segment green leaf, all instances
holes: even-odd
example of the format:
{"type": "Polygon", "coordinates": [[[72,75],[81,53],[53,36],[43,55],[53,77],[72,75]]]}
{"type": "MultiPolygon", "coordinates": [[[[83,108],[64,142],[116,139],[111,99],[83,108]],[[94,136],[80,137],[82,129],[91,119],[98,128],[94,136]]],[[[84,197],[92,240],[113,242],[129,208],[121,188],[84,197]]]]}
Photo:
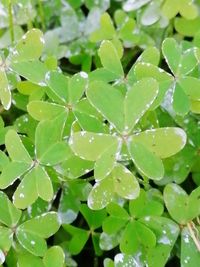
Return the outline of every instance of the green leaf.
{"type": "Polygon", "coordinates": [[[65,256],[65,255],[61,247],[57,246],[53,246],[49,249],[48,249],[44,256],[43,261],[45,266],[48,267],[62,267],[64,266],[65,256]]]}
{"type": "Polygon", "coordinates": [[[6,257],[3,251],[0,249],[0,264],[3,264],[5,260],[6,257]]]}
{"type": "Polygon", "coordinates": [[[114,196],[114,188],[113,179],[109,177],[106,178],[96,183],[93,187],[88,197],[88,205],[90,209],[97,210],[103,209],[105,207],[113,200],[114,196]]]}
{"type": "Polygon", "coordinates": [[[0,188],[3,189],[7,188],[9,185],[13,184],[14,181],[20,177],[27,171],[31,168],[30,164],[23,162],[17,162],[13,161],[5,165],[0,176],[0,188]]]}
{"type": "Polygon", "coordinates": [[[119,91],[115,88],[101,81],[96,81],[89,84],[89,87],[87,91],[87,95],[88,99],[95,108],[112,124],[116,127],[119,132],[122,132],[124,128],[124,118],[123,114],[124,110],[123,105],[124,107],[124,98],[121,92],[119,91]]]}
{"type": "Polygon", "coordinates": [[[35,202],[38,197],[40,197],[44,200],[47,201],[51,201],[53,197],[53,189],[51,181],[48,175],[45,170],[45,169],[38,165],[29,171],[25,176],[15,192],[13,197],[14,203],[15,206],[21,209],[27,208],[27,207],[35,202]]]}
{"type": "Polygon", "coordinates": [[[175,220],[180,224],[186,224],[192,220],[200,214],[199,202],[200,188],[200,187],[198,187],[194,190],[192,192],[188,197],[187,193],[178,185],[174,184],[169,184],[165,187],[164,192],[164,200],[169,213],[172,217],[175,220]]]}
{"type": "Polygon", "coordinates": [[[156,215],[162,215],[164,207],[163,207],[162,203],[159,202],[151,198],[148,193],[141,189],[140,192],[140,194],[138,198],[129,202],[129,208],[131,215],[135,217],[136,218],[140,218],[145,216],[156,215]]]}
{"type": "Polygon", "coordinates": [[[60,225],[58,221],[57,213],[53,212],[49,212],[41,215],[25,222],[18,227],[16,233],[17,238],[21,245],[27,250],[31,253],[36,256],[44,256],[47,250],[47,245],[45,239],[51,236],[58,231],[60,225]]]}
{"type": "Polygon", "coordinates": [[[190,235],[190,234],[189,230],[186,227],[182,229],[181,236],[181,266],[184,267],[189,267],[198,266],[200,261],[200,256],[199,251],[196,246],[190,235]]]}
{"type": "Polygon", "coordinates": [[[82,204],[80,207],[80,211],[83,216],[87,222],[90,228],[94,230],[100,227],[101,227],[102,224],[107,215],[105,210],[94,211],[94,210],[89,209],[87,205],[86,204],[82,204]]]}
{"type": "Polygon", "coordinates": [[[49,120],[41,121],[36,128],[35,137],[36,155],[38,160],[41,164],[48,165],[55,165],[67,159],[69,153],[71,154],[69,149],[68,144],[63,141],[62,140],[62,135],[64,128],[66,120],[66,114],[62,113],[53,120],[49,120]],[[47,139],[46,136],[50,136],[47,139]],[[51,133],[50,135],[48,134],[51,133]]]}
{"type": "Polygon", "coordinates": [[[37,59],[41,56],[44,46],[44,40],[42,32],[38,29],[31,29],[24,35],[23,35],[22,39],[18,42],[11,55],[11,59],[13,62],[17,62],[33,60],[37,59]]]}
{"type": "Polygon", "coordinates": [[[7,253],[10,249],[11,245],[12,247],[13,238],[13,234],[12,230],[6,227],[2,226],[0,226],[0,249],[7,253]]]}
{"type": "Polygon", "coordinates": [[[116,75],[116,79],[122,78],[124,75],[123,68],[121,64],[120,59],[118,55],[117,51],[114,45],[109,41],[103,41],[99,49],[98,53],[101,60],[101,62],[104,68],[113,73],[116,75]]]}
{"type": "Polygon", "coordinates": [[[36,120],[40,121],[44,120],[48,120],[53,119],[63,113],[67,113],[66,114],[67,117],[68,109],[63,106],[58,104],[41,101],[31,101],[27,106],[28,113],[36,120]]]}
{"type": "Polygon", "coordinates": [[[160,266],[165,266],[167,262],[171,255],[171,252],[178,237],[180,230],[178,225],[168,218],[163,217],[151,216],[147,216],[140,220],[140,221],[146,225],[150,229],[155,233],[157,241],[157,243],[155,247],[151,248],[147,251],[147,262],[149,266],[149,267],[160,266]]]}
{"type": "Polygon", "coordinates": [[[179,66],[181,59],[181,50],[179,46],[175,40],[176,39],[171,38],[167,38],[163,41],[162,48],[162,52],[167,63],[173,73],[176,74],[179,67],[179,66]]]}
{"type": "Polygon", "coordinates": [[[129,141],[139,143],[145,146],[145,148],[153,152],[157,156],[161,158],[166,158],[171,156],[175,154],[181,150],[184,147],[186,143],[186,134],[181,128],[175,127],[162,127],[164,128],[160,128],[149,130],[144,131],[130,137],[129,141]]]}
{"type": "Polygon", "coordinates": [[[121,164],[116,164],[115,167],[111,173],[114,180],[114,188],[116,193],[120,196],[126,199],[135,199],[139,196],[140,188],[139,184],[136,178],[126,167],[121,164]]]}
{"type": "Polygon", "coordinates": [[[70,179],[75,179],[82,176],[90,171],[94,168],[94,162],[90,161],[87,161],[80,158],[77,156],[73,155],[68,158],[68,159],[61,163],[61,167],[58,171],[70,179]]]}
{"type": "Polygon", "coordinates": [[[123,4],[123,9],[127,12],[131,11],[136,10],[147,4],[147,3],[151,1],[149,0],[138,0],[136,1],[128,0],[124,3],[123,4]]]}
{"type": "Polygon", "coordinates": [[[149,78],[144,78],[133,85],[128,91],[125,97],[124,105],[125,123],[125,131],[128,133],[132,130],[135,125],[144,114],[150,107],[153,102],[155,99],[158,93],[158,84],[155,79],[149,78]]]}
{"type": "Polygon", "coordinates": [[[80,99],[84,93],[88,85],[88,74],[85,72],[81,72],[72,76],[69,81],[68,91],[69,99],[69,105],[73,105],[77,103],[80,99]]]}
{"type": "Polygon", "coordinates": [[[165,16],[169,19],[170,19],[176,16],[176,15],[179,11],[180,3],[179,1],[167,0],[166,0],[163,6],[162,7],[162,11],[165,16]]]}
{"type": "MultiPolygon", "coordinates": [[[[11,104],[11,93],[9,87],[8,80],[6,74],[4,70],[0,70],[0,96],[1,102],[4,108],[7,110],[10,108],[11,104]]],[[[1,57],[0,60],[1,62],[1,57]]]]}
{"type": "Polygon", "coordinates": [[[114,266],[117,267],[123,267],[127,265],[127,266],[134,267],[138,267],[140,263],[141,262],[136,261],[138,260],[133,257],[133,256],[121,253],[117,254],[116,254],[114,258],[114,266]]]}
{"type": "Polygon", "coordinates": [[[200,112],[200,101],[191,101],[191,110],[194,114],[195,113],[199,114],[200,112]]]}
{"type": "Polygon", "coordinates": [[[62,224],[70,224],[77,218],[79,210],[80,205],[80,201],[78,200],[76,196],[71,189],[71,187],[65,187],[62,193],[60,200],[58,209],[58,213],[59,219],[62,224]]]}
{"type": "Polygon", "coordinates": [[[67,249],[72,255],[76,255],[79,254],[85,245],[89,237],[89,232],[85,230],[78,228],[72,225],[63,225],[63,229],[64,228],[66,232],[70,234],[71,238],[66,245],[67,249]]]}
{"type": "Polygon", "coordinates": [[[128,222],[130,218],[130,217],[127,211],[123,208],[114,202],[107,205],[106,209],[110,216],[104,219],[102,226],[103,230],[103,231],[110,235],[118,233],[128,222]]]}
{"type": "Polygon", "coordinates": [[[197,101],[198,100],[199,102],[200,98],[200,82],[198,78],[192,77],[184,77],[179,79],[179,83],[181,87],[184,91],[185,93],[189,98],[189,99],[197,101]]]}
{"type": "Polygon", "coordinates": [[[172,75],[169,74],[162,69],[149,63],[138,62],[134,68],[134,73],[137,79],[142,79],[146,77],[150,77],[154,79],[156,79],[159,84],[159,91],[157,96],[150,109],[154,109],[160,105],[164,98],[165,94],[170,87],[171,87],[174,80],[172,75]]]}
{"type": "Polygon", "coordinates": [[[189,112],[190,106],[189,100],[187,96],[179,84],[176,84],[173,96],[173,107],[175,111],[178,115],[184,116],[185,115],[189,112]]]}
{"type": "Polygon", "coordinates": [[[148,63],[156,66],[159,64],[160,58],[160,54],[159,50],[155,47],[147,47],[142,53],[137,60],[137,62],[147,63],[148,65],[148,63]]]}
{"type": "Polygon", "coordinates": [[[4,224],[9,227],[14,227],[18,222],[21,216],[21,211],[16,208],[8,198],[6,194],[1,191],[0,192],[0,221],[3,225],[4,224]]]}
{"type": "Polygon", "coordinates": [[[18,257],[18,261],[17,263],[18,267],[31,267],[31,265],[34,265],[34,267],[44,267],[44,265],[41,258],[35,256],[29,253],[24,253],[24,251],[22,255],[21,252],[18,257]]]}
{"type": "Polygon", "coordinates": [[[77,132],[72,134],[69,141],[70,146],[74,153],[81,158],[85,160],[87,160],[96,161],[110,146],[115,144],[115,147],[119,142],[119,141],[117,137],[106,134],[99,133],[95,133],[82,131],[83,132],[77,132]]]}
{"type": "Polygon", "coordinates": [[[192,37],[199,31],[200,22],[200,18],[198,17],[192,20],[184,19],[186,18],[177,17],[174,22],[174,25],[177,32],[185,36],[192,37]]]}
{"type": "Polygon", "coordinates": [[[51,92],[50,98],[51,96],[52,100],[56,100],[61,103],[66,104],[69,98],[68,88],[68,84],[69,80],[68,77],[59,72],[55,71],[51,71],[46,74],[45,80],[51,92]]]}
{"type": "Polygon", "coordinates": [[[10,157],[13,161],[26,163],[31,165],[32,164],[32,160],[30,156],[22,143],[22,142],[15,130],[9,130],[6,135],[5,138],[5,142],[6,148],[8,152],[10,157]]]}
{"type": "Polygon", "coordinates": [[[104,13],[101,17],[100,22],[100,28],[95,31],[91,34],[90,39],[93,42],[98,42],[102,40],[111,39],[114,37],[115,33],[115,28],[114,28],[112,20],[108,13],[104,13]]]}
{"type": "Polygon", "coordinates": [[[120,249],[123,253],[130,254],[128,255],[133,254],[139,251],[143,251],[144,248],[151,248],[155,246],[156,244],[156,237],[154,233],[147,227],[143,224],[137,221],[133,221],[128,224],[125,229],[120,243],[120,249]],[[132,238],[132,235],[134,235],[134,238],[132,238]]]}
{"type": "Polygon", "coordinates": [[[130,140],[128,143],[128,147],[130,155],[134,163],[140,172],[144,175],[151,179],[155,180],[159,180],[163,178],[164,174],[164,169],[163,164],[160,158],[142,144],[143,143],[132,141],[130,140]]]}
{"type": "Polygon", "coordinates": [[[45,86],[46,85],[45,80],[45,76],[48,71],[46,65],[38,60],[34,60],[32,61],[28,61],[13,63],[11,65],[11,69],[15,72],[21,76],[25,78],[29,81],[33,83],[35,83],[41,86],[45,86]]]}
{"type": "Polygon", "coordinates": [[[94,167],[94,176],[96,180],[100,180],[103,179],[110,174],[114,167],[117,159],[117,155],[120,153],[121,145],[117,142],[115,142],[108,146],[108,147],[99,157],[96,161],[94,167]]]}

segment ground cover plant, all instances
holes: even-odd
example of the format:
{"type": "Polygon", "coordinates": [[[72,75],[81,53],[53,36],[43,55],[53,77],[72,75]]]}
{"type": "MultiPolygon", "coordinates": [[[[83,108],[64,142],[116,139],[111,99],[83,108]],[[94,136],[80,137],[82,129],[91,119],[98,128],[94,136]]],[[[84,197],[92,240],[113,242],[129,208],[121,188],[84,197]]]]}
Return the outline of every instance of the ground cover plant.
{"type": "Polygon", "coordinates": [[[0,146],[0,266],[11,267],[74,267],[78,266],[105,267],[200,267],[200,73],[200,1],[182,0],[44,0],[1,0],[0,8],[0,146]]]}

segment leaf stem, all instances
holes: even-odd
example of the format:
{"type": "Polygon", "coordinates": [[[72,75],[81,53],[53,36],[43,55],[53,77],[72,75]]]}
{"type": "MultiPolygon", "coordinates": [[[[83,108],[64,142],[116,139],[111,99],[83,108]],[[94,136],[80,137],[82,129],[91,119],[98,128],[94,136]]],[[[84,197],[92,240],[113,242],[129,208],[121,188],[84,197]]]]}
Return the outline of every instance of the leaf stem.
{"type": "Polygon", "coordinates": [[[13,18],[13,10],[11,0],[9,0],[8,7],[9,21],[10,35],[12,46],[14,42],[14,33],[13,18]]]}
{"type": "Polygon", "coordinates": [[[190,235],[194,242],[196,246],[198,251],[200,252],[200,243],[198,239],[197,239],[193,230],[193,223],[189,222],[188,224],[187,222],[187,227],[190,233],[190,235]]]}

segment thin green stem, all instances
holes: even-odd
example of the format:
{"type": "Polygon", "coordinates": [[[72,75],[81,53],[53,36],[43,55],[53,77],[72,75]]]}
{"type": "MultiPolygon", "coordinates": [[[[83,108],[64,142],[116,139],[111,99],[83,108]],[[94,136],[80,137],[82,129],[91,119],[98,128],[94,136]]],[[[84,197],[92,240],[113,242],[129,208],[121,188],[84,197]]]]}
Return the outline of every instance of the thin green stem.
{"type": "Polygon", "coordinates": [[[14,42],[14,31],[13,16],[13,10],[11,0],[9,0],[8,6],[9,22],[10,35],[12,46],[14,42]]]}
{"type": "Polygon", "coordinates": [[[41,21],[42,30],[45,31],[45,20],[43,7],[42,2],[41,0],[38,0],[39,13],[41,21]]]}

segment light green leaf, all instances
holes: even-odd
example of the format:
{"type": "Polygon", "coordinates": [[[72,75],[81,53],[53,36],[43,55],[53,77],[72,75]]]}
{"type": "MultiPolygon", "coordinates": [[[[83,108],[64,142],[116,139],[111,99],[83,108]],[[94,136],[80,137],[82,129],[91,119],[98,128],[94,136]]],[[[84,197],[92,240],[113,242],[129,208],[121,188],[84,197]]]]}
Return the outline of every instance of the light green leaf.
{"type": "Polygon", "coordinates": [[[38,29],[31,29],[24,35],[23,35],[21,40],[19,41],[14,49],[13,53],[11,55],[11,59],[13,62],[17,62],[33,60],[37,59],[41,56],[44,46],[44,40],[42,32],[38,29]]]}
{"type": "Polygon", "coordinates": [[[124,107],[124,98],[121,92],[119,91],[115,88],[101,81],[98,81],[90,83],[89,87],[87,91],[87,95],[88,99],[95,108],[112,124],[116,127],[118,131],[122,132],[124,128],[124,115],[123,117],[124,110],[123,105],[124,107]]]}
{"type": "Polygon", "coordinates": [[[183,225],[186,224],[192,220],[200,214],[199,202],[200,191],[200,187],[198,187],[194,190],[192,192],[189,196],[187,194],[179,185],[175,184],[169,184],[165,187],[164,192],[164,199],[165,203],[170,215],[171,215],[173,219],[177,221],[178,223],[183,225]]]}
{"type": "Polygon", "coordinates": [[[167,38],[163,41],[162,48],[162,52],[167,63],[173,73],[176,74],[179,67],[179,66],[181,59],[181,50],[179,46],[175,40],[176,39],[171,38],[167,38]]]}
{"type": "Polygon", "coordinates": [[[191,101],[191,111],[194,113],[200,114],[200,101],[191,101]]]}
{"type": "Polygon", "coordinates": [[[85,72],[81,72],[72,76],[69,81],[68,91],[69,99],[69,105],[73,105],[77,103],[84,93],[88,85],[88,74],[85,72]]]}
{"type": "Polygon", "coordinates": [[[181,267],[191,267],[198,266],[200,262],[200,255],[199,251],[196,246],[193,240],[187,227],[184,227],[181,233],[181,267]]]}
{"type": "Polygon", "coordinates": [[[27,171],[31,168],[30,164],[23,162],[17,162],[13,161],[5,165],[0,176],[0,188],[3,189],[7,188],[9,185],[13,184],[14,181],[20,177],[27,171]]]}
{"type": "Polygon", "coordinates": [[[33,60],[35,61],[27,61],[15,63],[12,63],[11,68],[12,70],[21,76],[25,78],[29,81],[33,83],[35,83],[41,86],[45,86],[46,85],[45,80],[45,76],[48,71],[47,66],[43,63],[38,60],[33,60]]]}
{"type": "Polygon", "coordinates": [[[71,179],[75,179],[87,173],[93,169],[94,163],[95,162],[84,160],[77,156],[73,155],[68,158],[68,159],[61,163],[61,168],[58,169],[58,172],[60,172],[65,176],[71,179]]]}
{"type": "Polygon", "coordinates": [[[104,13],[101,17],[100,22],[100,28],[95,31],[91,34],[90,39],[91,41],[96,43],[97,42],[108,39],[112,39],[114,37],[115,33],[115,28],[114,28],[112,20],[109,14],[108,13],[104,13]]]}
{"type": "Polygon", "coordinates": [[[96,133],[82,131],[82,132],[74,132],[70,138],[69,143],[71,148],[76,155],[85,160],[88,160],[95,161],[112,145],[116,145],[120,142],[116,136],[108,135],[109,134],[96,133]]]}
{"type": "Polygon", "coordinates": [[[127,12],[131,11],[136,10],[147,4],[147,3],[151,1],[152,0],[128,0],[124,3],[123,4],[123,9],[127,12]]]}
{"type": "Polygon", "coordinates": [[[112,176],[114,180],[114,189],[117,194],[122,197],[126,199],[135,199],[139,196],[140,188],[139,184],[136,178],[126,167],[121,164],[117,164],[113,170],[112,172],[112,176]]]}
{"type": "Polygon", "coordinates": [[[31,165],[32,164],[32,160],[30,156],[22,143],[22,142],[15,130],[9,130],[6,135],[5,138],[5,142],[6,148],[8,152],[10,157],[13,161],[26,163],[31,165]]]}
{"type": "Polygon", "coordinates": [[[80,205],[80,201],[78,200],[76,196],[73,192],[70,187],[65,187],[62,192],[61,197],[59,202],[58,213],[59,219],[62,224],[70,224],[77,218],[79,210],[80,205]]]}
{"type": "Polygon", "coordinates": [[[181,87],[184,90],[185,94],[190,98],[188,99],[199,101],[200,99],[200,80],[198,78],[192,77],[184,77],[179,79],[179,83],[181,87]]]}
{"type": "Polygon", "coordinates": [[[118,142],[113,142],[112,144],[108,146],[108,147],[99,157],[96,161],[94,167],[94,176],[96,180],[100,180],[103,179],[110,174],[114,167],[117,159],[117,156],[120,152],[121,148],[121,144],[118,142]]]}
{"type": "Polygon", "coordinates": [[[114,45],[109,41],[103,41],[99,49],[98,53],[101,60],[101,62],[104,68],[113,73],[116,75],[116,79],[122,78],[124,76],[123,67],[122,67],[118,53],[114,45]]]}
{"type": "Polygon", "coordinates": [[[16,233],[17,238],[21,245],[28,251],[36,256],[44,256],[47,250],[47,245],[45,239],[48,238],[58,231],[58,230],[60,226],[58,219],[57,213],[53,212],[49,212],[41,215],[25,222],[18,227],[16,233]]]}
{"type": "Polygon", "coordinates": [[[158,180],[162,179],[164,175],[164,169],[163,164],[159,157],[155,155],[152,151],[145,147],[142,143],[138,142],[135,142],[130,140],[128,143],[128,147],[130,155],[134,163],[140,172],[144,175],[151,179],[158,180]]]}
{"type": "Polygon", "coordinates": [[[167,262],[171,255],[171,252],[178,237],[180,230],[178,225],[168,218],[164,217],[151,216],[147,216],[139,220],[143,223],[148,227],[154,232],[156,236],[157,242],[156,246],[152,248],[147,251],[147,262],[149,266],[149,267],[160,266],[165,266],[167,262]]]}
{"type": "Polygon", "coordinates": [[[125,125],[125,129],[126,133],[128,133],[132,130],[135,125],[144,114],[150,107],[155,99],[158,93],[158,84],[155,79],[149,78],[144,78],[133,85],[128,91],[125,97],[124,103],[125,125]]]}
{"type": "Polygon", "coordinates": [[[51,95],[49,96],[53,99],[51,100],[57,100],[62,103],[65,104],[67,103],[69,97],[68,92],[68,81],[69,81],[68,77],[59,72],[55,71],[51,71],[46,74],[45,80],[51,91],[51,95]]]}
{"type": "Polygon", "coordinates": [[[132,267],[136,267],[140,266],[140,262],[136,261],[138,260],[133,257],[133,256],[121,253],[120,253],[116,255],[115,254],[114,261],[114,266],[117,267],[123,267],[127,265],[127,266],[132,267]]]}
{"type": "Polygon", "coordinates": [[[13,234],[12,230],[6,227],[2,226],[0,226],[0,249],[1,249],[5,252],[7,253],[10,249],[11,245],[12,247],[13,238],[13,234]]]}
{"type": "Polygon", "coordinates": [[[21,216],[21,211],[16,208],[8,198],[6,194],[1,191],[0,192],[0,221],[1,223],[7,225],[5,226],[11,227],[15,226],[18,222],[21,216]]]}
{"type": "Polygon", "coordinates": [[[45,267],[62,267],[64,266],[65,256],[65,255],[61,247],[57,246],[54,246],[47,250],[47,251],[44,256],[43,260],[45,267]]]}
{"type": "Polygon", "coordinates": [[[103,209],[105,207],[113,200],[114,196],[114,188],[113,179],[109,177],[107,177],[101,181],[96,183],[92,189],[88,197],[88,205],[90,209],[97,210],[103,209]]]}
{"type": "Polygon", "coordinates": [[[147,63],[148,65],[148,63],[156,66],[159,64],[160,58],[160,54],[159,50],[155,47],[147,47],[142,53],[137,60],[137,62],[147,63]]]}
{"type": "Polygon", "coordinates": [[[185,36],[192,37],[199,31],[200,21],[199,15],[198,17],[192,20],[189,20],[181,17],[177,17],[174,22],[174,25],[177,32],[185,36]]]}
{"type": "MultiPolygon", "coordinates": [[[[11,104],[11,93],[9,87],[8,81],[5,71],[1,70],[0,71],[0,96],[1,102],[4,108],[7,110],[10,108],[11,104]]],[[[1,62],[1,57],[0,60],[1,62]]]]}
{"type": "Polygon", "coordinates": [[[67,158],[70,152],[70,148],[69,150],[68,144],[63,141],[62,140],[62,135],[64,128],[66,120],[66,114],[64,113],[58,116],[53,120],[49,120],[41,121],[36,128],[35,137],[36,155],[39,162],[45,165],[55,165],[67,159],[67,158]],[[46,136],[50,136],[47,139],[46,136]]]}
{"type": "Polygon", "coordinates": [[[180,6],[180,2],[179,1],[167,0],[164,3],[163,7],[162,5],[162,11],[165,16],[169,19],[171,19],[176,16],[176,15],[179,11],[180,6]]]}
{"type": "Polygon", "coordinates": [[[44,200],[46,201],[50,201],[53,197],[53,190],[51,181],[48,175],[44,169],[40,166],[38,165],[29,171],[25,176],[15,192],[13,197],[14,203],[15,206],[21,209],[24,209],[35,202],[38,197],[40,197],[44,200]]]}
{"type": "Polygon", "coordinates": [[[164,128],[160,128],[149,130],[144,131],[130,137],[129,140],[132,142],[136,142],[141,144],[145,146],[145,148],[151,151],[161,158],[166,158],[171,156],[177,153],[178,152],[185,146],[187,137],[185,132],[180,128],[176,127],[162,127],[164,128]]]}
{"type": "Polygon", "coordinates": [[[125,229],[120,243],[120,249],[122,252],[130,255],[131,254],[137,253],[139,251],[143,251],[144,248],[151,248],[155,246],[156,244],[156,237],[154,233],[147,227],[143,224],[138,221],[133,221],[128,224],[125,229]],[[134,238],[131,237],[134,235],[134,238]]]}
{"type": "Polygon", "coordinates": [[[40,120],[38,121],[53,119],[58,116],[62,113],[66,113],[66,115],[67,117],[68,109],[63,106],[58,104],[41,101],[31,101],[27,106],[28,113],[36,120],[40,120]]]}
{"type": "Polygon", "coordinates": [[[31,254],[26,252],[26,253],[23,252],[18,255],[18,261],[17,263],[18,267],[32,267],[34,264],[34,267],[45,267],[43,263],[41,258],[39,257],[37,257],[31,254]]]}
{"type": "Polygon", "coordinates": [[[189,112],[190,106],[189,100],[186,94],[179,84],[176,84],[173,96],[173,108],[175,112],[179,115],[183,116],[187,114],[189,112]]]}

